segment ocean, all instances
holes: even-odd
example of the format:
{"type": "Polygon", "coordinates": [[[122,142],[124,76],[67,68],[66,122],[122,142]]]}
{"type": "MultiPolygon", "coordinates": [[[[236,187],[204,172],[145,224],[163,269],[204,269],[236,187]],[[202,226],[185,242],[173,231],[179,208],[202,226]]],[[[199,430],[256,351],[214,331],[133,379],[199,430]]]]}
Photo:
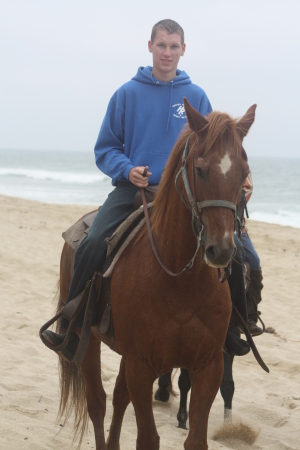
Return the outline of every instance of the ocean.
{"type": "MultiPolygon", "coordinates": [[[[113,189],[110,178],[99,171],[95,165],[93,151],[73,151],[17,150],[10,150],[0,149],[0,194],[51,203],[66,204],[80,204],[101,205],[105,200],[109,192],[113,189]]],[[[250,218],[254,220],[300,228],[300,158],[291,159],[283,158],[249,158],[249,163],[253,177],[254,191],[249,203],[248,208],[250,218]]]]}

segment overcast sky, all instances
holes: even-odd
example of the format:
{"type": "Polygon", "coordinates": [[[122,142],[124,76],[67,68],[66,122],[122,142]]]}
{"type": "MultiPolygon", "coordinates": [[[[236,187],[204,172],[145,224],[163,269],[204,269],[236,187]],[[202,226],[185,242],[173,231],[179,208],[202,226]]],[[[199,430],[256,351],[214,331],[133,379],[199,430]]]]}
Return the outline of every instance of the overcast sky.
{"type": "Polygon", "coordinates": [[[253,103],[258,104],[256,120],[244,144],[249,156],[300,156],[300,0],[150,0],[0,0],[0,148],[15,149],[68,149],[92,151],[109,99],[117,88],[134,76],[139,66],[152,65],[151,55],[146,48],[153,24],[162,19],[170,18],[179,22],[185,31],[187,50],[178,67],[186,71],[194,82],[205,90],[215,110],[225,111],[235,117],[242,116],[253,103]]]}

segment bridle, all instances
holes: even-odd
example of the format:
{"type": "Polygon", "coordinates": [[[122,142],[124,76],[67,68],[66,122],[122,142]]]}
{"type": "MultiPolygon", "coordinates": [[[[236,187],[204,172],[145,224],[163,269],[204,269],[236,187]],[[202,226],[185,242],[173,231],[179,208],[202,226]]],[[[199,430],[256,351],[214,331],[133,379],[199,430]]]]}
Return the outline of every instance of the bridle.
{"type": "Polygon", "coordinates": [[[175,184],[176,188],[180,195],[180,196],[188,210],[192,213],[192,227],[196,238],[203,232],[204,225],[201,219],[201,212],[203,208],[210,207],[222,207],[231,209],[234,213],[234,219],[236,219],[236,205],[232,202],[224,200],[206,200],[199,202],[196,201],[195,190],[195,179],[194,162],[193,158],[193,169],[192,173],[193,183],[193,192],[189,183],[187,164],[187,159],[189,151],[189,144],[190,138],[193,133],[188,136],[184,150],[182,158],[182,165],[177,174],[175,178],[175,184]],[[178,179],[182,173],[182,177],[189,204],[186,201],[179,188],[177,183],[178,179]]]}
{"type": "MultiPolygon", "coordinates": [[[[192,190],[189,182],[187,164],[187,159],[189,152],[189,145],[190,139],[193,133],[188,136],[182,156],[182,164],[175,178],[175,185],[183,202],[187,208],[192,214],[192,228],[197,241],[197,248],[192,258],[182,271],[175,273],[171,272],[162,262],[157,250],[153,239],[144,191],[144,189],[141,189],[142,193],[143,203],[149,238],[156,258],[163,269],[171,276],[177,276],[192,268],[196,257],[201,247],[202,247],[202,256],[204,253],[204,245],[202,241],[202,234],[204,227],[201,217],[202,210],[207,207],[221,207],[231,209],[234,214],[234,219],[236,219],[236,205],[232,202],[224,200],[205,200],[197,203],[195,192],[195,182],[194,159],[193,160],[193,190],[192,190]],[[188,203],[177,185],[180,175],[182,175],[183,182],[188,201],[188,203]]],[[[219,281],[223,282],[227,279],[231,272],[231,261],[225,269],[225,274],[222,278],[220,269],[218,269],[219,277],[219,281]]]]}

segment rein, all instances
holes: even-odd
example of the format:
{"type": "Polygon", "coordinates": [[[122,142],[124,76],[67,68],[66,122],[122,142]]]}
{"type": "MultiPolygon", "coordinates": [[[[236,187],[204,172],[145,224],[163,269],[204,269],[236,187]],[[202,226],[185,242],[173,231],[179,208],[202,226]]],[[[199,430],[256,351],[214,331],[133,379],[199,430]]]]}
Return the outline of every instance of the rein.
{"type": "MultiPolygon", "coordinates": [[[[204,227],[204,225],[201,219],[201,210],[207,207],[222,207],[232,209],[236,218],[236,205],[231,202],[223,200],[206,200],[199,202],[196,201],[195,192],[194,160],[193,158],[193,192],[190,186],[189,182],[187,166],[187,159],[189,151],[189,144],[190,138],[193,133],[191,133],[188,137],[183,153],[182,160],[182,165],[175,178],[175,186],[180,195],[181,198],[186,207],[192,214],[192,228],[197,241],[197,247],[193,257],[185,267],[179,273],[174,273],[167,268],[162,261],[159,255],[155,245],[151,229],[150,221],[148,213],[147,203],[145,197],[144,189],[141,187],[141,192],[143,201],[143,205],[146,223],[150,242],[155,256],[157,260],[166,273],[174,277],[179,275],[192,268],[196,257],[201,247],[203,247],[202,238],[202,234],[204,227]],[[178,187],[177,183],[180,175],[182,175],[183,181],[189,204],[186,201],[178,187]]],[[[231,272],[231,263],[227,266],[224,277],[222,277],[220,269],[218,267],[219,281],[223,282],[227,279],[231,272]]]]}
{"type": "Polygon", "coordinates": [[[150,221],[148,211],[144,190],[145,189],[141,188],[141,192],[142,196],[144,212],[150,242],[155,256],[158,262],[167,274],[174,277],[179,275],[192,268],[197,254],[201,246],[201,239],[202,229],[197,238],[197,247],[194,256],[184,268],[184,269],[177,273],[174,273],[167,268],[162,261],[156,248],[153,237],[151,229],[150,221]]]}

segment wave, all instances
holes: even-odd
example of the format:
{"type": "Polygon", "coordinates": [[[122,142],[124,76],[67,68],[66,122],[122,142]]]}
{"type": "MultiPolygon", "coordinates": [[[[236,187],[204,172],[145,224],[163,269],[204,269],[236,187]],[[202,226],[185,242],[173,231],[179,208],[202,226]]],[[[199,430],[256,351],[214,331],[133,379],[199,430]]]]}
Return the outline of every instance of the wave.
{"type": "Polygon", "coordinates": [[[0,176],[13,176],[22,177],[35,180],[54,181],[64,183],[69,183],[90,184],[98,182],[111,182],[111,179],[99,171],[100,172],[95,174],[76,172],[61,172],[44,170],[34,169],[28,169],[6,168],[0,168],[0,176]]]}
{"type": "Polygon", "coordinates": [[[300,228],[300,213],[283,210],[278,210],[278,213],[256,212],[251,212],[250,219],[262,222],[275,224],[287,226],[290,226],[294,228],[300,228]]]}

